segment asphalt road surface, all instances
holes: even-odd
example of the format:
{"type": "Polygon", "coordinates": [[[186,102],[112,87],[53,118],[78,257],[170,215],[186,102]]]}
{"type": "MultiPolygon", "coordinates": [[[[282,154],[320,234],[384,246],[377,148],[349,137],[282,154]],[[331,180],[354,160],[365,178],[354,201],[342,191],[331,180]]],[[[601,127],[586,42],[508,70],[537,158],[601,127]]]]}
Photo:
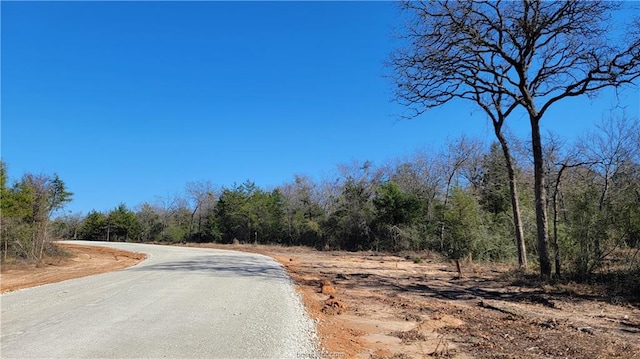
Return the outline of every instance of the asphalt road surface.
{"type": "Polygon", "coordinates": [[[147,260],[128,269],[11,292],[0,296],[1,358],[298,358],[315,357],[315,330],[289,278],[279,264],[269,257],[232,251],[126,243],[72,242],[78,244],[95,244],[148,254],[147,260]]]}

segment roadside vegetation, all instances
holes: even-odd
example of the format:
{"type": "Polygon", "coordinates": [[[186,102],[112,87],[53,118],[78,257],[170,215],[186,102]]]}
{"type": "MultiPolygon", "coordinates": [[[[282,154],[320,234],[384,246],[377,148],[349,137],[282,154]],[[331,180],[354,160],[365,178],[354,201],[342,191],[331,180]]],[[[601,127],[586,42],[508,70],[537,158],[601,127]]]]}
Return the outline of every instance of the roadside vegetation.
{"type": "Polygon", "coordinates": [[[6,163],[0,161],[0,230],[2,257],[3,262],[19,258],[34,262],[40,262],[45,254],[62,255],[63,251],[50,244],[52,226],[50,220],[53,214],[72,199],[73,193],[68,191],[65,184],[56,174],[52,175],[27,173],[9,186],[8,183],[6,163]]]}
{"type": "MultiPolygon", "coordinates": [[[[300,175],[276,188],[262,189],[250,181],[229,187],[216,187],[208,181],[188,182],[183,193],[163,197],[131,207],[123,203],[108,212],[92,211],[84,216],[77,214],[61,215],[50,221],[49,216],[72,198],[63,181],[56,176],[26,174],[10,185],[6,184],[6,166],[2,165],[2,256],[39,261],[51,238],[166,243],[250,243],[313,247],[320,250],[376,251],[391,252],[414,251],[413,261],[420,263],[420,250],[438,252],[455,261],[517,262],[517,252],[504,158],[497,143],[486,144],[478,140],[463,137],[452,141],[441,150],[420,150],[411,155],[376,166],[370,162],[358,162],[338,166],[337,174],[329,180],[319,181],[300,175]]],[[[583,281],[616,280],[620,290],[638,296],[640,291],[637,275],[640,263],[640,123],[625,117],[616,117],[604,121],[599,128],[569,145],[553,137],[547,138],[546,171],[552,220],[550,230],[553,245],[555,278],[571,278],[583,281]]],[[[520,194],[521,211],[529,261],[536,264],[535,217],[531,163],[524,149],[514,160],[520,194]]]]}

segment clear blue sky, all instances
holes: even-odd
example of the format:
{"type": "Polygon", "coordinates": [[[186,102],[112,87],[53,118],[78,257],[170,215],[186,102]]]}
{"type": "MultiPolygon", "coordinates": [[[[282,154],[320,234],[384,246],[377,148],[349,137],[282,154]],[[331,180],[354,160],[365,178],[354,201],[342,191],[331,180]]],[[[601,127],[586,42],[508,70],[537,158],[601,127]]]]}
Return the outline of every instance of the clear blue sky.
{"type": "MultiPolygon", "coordinates": [[[[8,165],[10,178],[16,179],[26,172],[58,173],[75,195],[67,209],[75,212],[106,211],[124,202],[131,207],[159,196],[182,191],[188,181],[208,180],[223,187],[249,179],[266,188],[292,180],[294,174],[305,174],[317,179],[334,170],[338,163],[369,160],[376,164],[410,153],[420,147],[441,147],[448,137],[456,137],[463,133],[493,139],[492,129],[484,116],[469,104],[457,103],[429,112],[421,118],[410,121],[397,119],[403,108],[391,101],[391,87],[383,63],[393,48],[392,31],[400,19],[392,2],[2,2],[1,7],[2,158],[8,165]]],[[[576,99],[555,107],[544,120],[544,130],[551,130],[565,137],[577,135],[601,119],[616,100],[609,91],[596,100],[576,99]]],[[[620,100],[630,114],[638,116],[638,90],[624,92],[620,100]]],[[[515,133],[527,136],[527,120],[513,117],[510,125],[515,133]]]]}

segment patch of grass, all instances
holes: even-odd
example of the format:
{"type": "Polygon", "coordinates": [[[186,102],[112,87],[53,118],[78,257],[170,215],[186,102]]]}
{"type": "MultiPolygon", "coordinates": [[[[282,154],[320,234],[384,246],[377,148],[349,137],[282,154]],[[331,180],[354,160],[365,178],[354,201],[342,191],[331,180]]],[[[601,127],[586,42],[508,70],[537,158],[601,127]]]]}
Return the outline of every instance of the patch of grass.
{"type": "Polygon", "coordinates": [[[4,265],[10,265],[15,264],[18,262],[18,258],[17,258],[13,256],[6,256],[6,259],[4,255],[3,254],[1,263],[4,267],[4,265]]]}
{"type": "Polygon", "coordinates": [[[415,264],[419,264],[423,262],[423,258],[419,256],[414,256],[412,260],[415,264]]]}

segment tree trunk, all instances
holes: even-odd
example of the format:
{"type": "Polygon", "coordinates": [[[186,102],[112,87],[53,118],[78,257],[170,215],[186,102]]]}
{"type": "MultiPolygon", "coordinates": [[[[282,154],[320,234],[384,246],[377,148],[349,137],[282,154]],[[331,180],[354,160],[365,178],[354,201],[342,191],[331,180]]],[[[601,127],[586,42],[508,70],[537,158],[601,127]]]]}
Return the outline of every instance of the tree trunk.
{"type": "Polygon", "coordinates": [[[561,269],[560,252],[558,240],[558,198],[559,194],[561,177],[563,172],[567,167],[564,164],[559,171],[557,175],[553,196],[553,245],[554,249],[555,269],[555,273],[558,278],[561,276],[561,269]]]}
{"type": "Polygon", "coordinates": [[[527,260],[526,247],[523,233],[521,216],[517,188],[517,184],[515,176],[515,170],[509,148],[506,139],[501,132],[499,128],[495,128],[495,133],[501,145],[505,159],[505,163],[507,167],[510,191],[513,219],[518,255],[519,269],[526,269],[528,265],[527,260]]]}
{"type": "Polygon", "coordinates": [[[551,278],[551,264],[548,245],[549,244],[548,231],[547,206],[547,198],[544,162],[539,124],[539,118],[536,116],[531,116],[532,142],[532,146],[534,162],[534,185],[537,234],[537,241],[540,264],[540,274],[545,278],[551,278]]]}
{"type": "Polygon", "coordinates": [[[189,241],[192,241],[193,228],[195,216],[196,210],[197,212],[198,207],[196,205],[196,207],[192,213],[191,212],[190,220],[188,237],[187,237],[189,241]]]}
{"type": "Polygon", "coordinates": [[[553,238],[554,253],[555,263],[555,271],[556,277],[560,278],[561,272],[561,268],[558,238],[558,228],[557,230],[558,222],[558,218],[557,214],[558,210],[557,207],[558,187],[557,183],[553,198],[553,229],[554,233],[553,238]]]}
{"type": "Polygon", "coordinates": [[[462,272],[461,268],[460,259],[456,259],[455,262],[458,275],[458,279],[462,279],[462,272]]]}
{"type": "Polygon", "coordinates": [[[42,234],[41,235],[39,252],[38,257],[38,262],[41,262],[42,260],[45,245],[46,239],[47,241],[46,223],[44,223],[40,225],[44,226],[43,227],[41,231],[42,234]]]}
{"type": "MultiPolygon", "coordinates": [[[[448,200],[451,182],[452,182],[454,174],[455,174],[455,169],[453,169],[451,174],[449,175],[447,183],[445,192],[444,207],[444,211],[446,211],[447,210],[448,200]]],[[[444,242],[445,230],[445,226],[444,217],[441,223],[440,234],[440,250],[444,252],[444,242]]]]}

